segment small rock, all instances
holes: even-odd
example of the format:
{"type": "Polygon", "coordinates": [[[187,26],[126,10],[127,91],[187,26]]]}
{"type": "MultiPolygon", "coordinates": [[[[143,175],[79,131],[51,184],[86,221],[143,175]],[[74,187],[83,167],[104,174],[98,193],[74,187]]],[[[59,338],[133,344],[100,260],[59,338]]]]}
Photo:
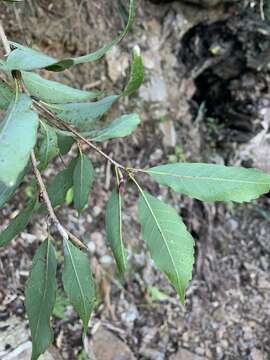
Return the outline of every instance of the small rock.
{"type": "Polygon", "coordinates": [[[161,159],[163,156],[163,151],[161,149],[157,149],[151,154],[150,158],[150,162],[154,162],[154,163],[160,160],[161,160],[161,159]]]}
{"type": "MultiPolygon", "coordinates": [[[[6,355],[0,358],[3,360],[19,360],[17,359],[24,360],[29,360],[31,357],[32,349],[32,345],[30,341],[21,344],[13,350],[6,355]]],[[[61,360],[62,358],[59,353],[57,349],[52,347],[47,351],[39,357],[39,360],[61,360]]]]}
{"type": "Polygon", "coordinates": [[[176,145],[176,133],[174,123],[174,122],[170,120],[168,121],[161,122],[159,126],[164,136],[163,139],[163,143],[165,147],[175,147],[176,145]]]}
{"type": "Polygon", "coordinates": [[[121,315],[121,319],[125,325],[129,328],[133,328],[134,322],[138,317],[138,311],[135,305],[131,304],[128,309],[128,310],[123,312],[121,315]]]}
{"type": "Polygon", "coordinates": [[[170,360],[203,360],[203,357],[197,355],[185,349],[180,349],[178,352],[170,357],[170,360]]]}
{"type": "Polygon", "coordinates": [[[105,255],[100,258],[100,263],[106,268],[110,267],[113,262],[113,258],[109,255],[105,255]]]}
{"type": "Polygon", "coordinates": [[[250,355],[251,355],[251,359],[254,360],[264,360],[266,359],[261,351],[255,348],[253,348],[250,355]]]}
{"type": "Polygon", "coordinates": [[[233,232],[237,230],[239,225],[237,221],[235,219],[231,218],[227,220],[225,226],[226,230],[230,233],[231,232],[233,232]]]}
{"type": "Polygon", "coordinates": [[[144,352],[143,350],[142,354],[146,359],[153,360],[163,360],[165,359],[165,355],[160,352],[156,350],[150,349],[144,349],[144,352]]]}
{"type": "Polygon", "coordinates": [[[146,85],[142,86],[140,90],[140,95],[145,101],[150,102],[164,102],[166,101],[168,96],[166,83],[163,77],[158,75],[153,75],[150,80],[150,82],[146,85]]]}
{"type": "Polygon", "coordinates": [[[135,360],[135,358],[128,346],[115,335],[111,332],[102,327],[100,327],[94,335],[93,333],[93,338],[91,342],[91,347],[93,351],[96,360],[135,360]]]}
{"type": "Polygon", "coordinates": [[[121,51],[120,51],[119,47],[116,46],[111,49],[111,51],[106,54],[106,58],[108,67],[108,74],[110,78],[113,82],[115,82],[120,79],[120,78],[125,76],[125,70],[128,68],[129,64],[128,56],[121,51]]]}
{"type": "Polygon", "coordinates": [[[88,248],[91,254],[94,254],[96,250],[96,247],[94,242],[92,241],[90,241],[87,245],[88,248]]]}

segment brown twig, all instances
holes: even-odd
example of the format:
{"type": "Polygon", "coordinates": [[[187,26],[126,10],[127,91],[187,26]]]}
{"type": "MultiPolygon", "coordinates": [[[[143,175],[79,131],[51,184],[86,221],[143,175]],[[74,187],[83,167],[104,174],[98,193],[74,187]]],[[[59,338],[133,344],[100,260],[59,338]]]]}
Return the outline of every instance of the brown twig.
{"type": "Polygon", "coordinates": [[[5,48],[6,55],[8,55],[11,51],[8,39],[7,39],[2,23],[0,19],[0,37],[3,44],[4,50],[5,48]]]}
{"type": "Polygon", "coordinates": [[[81,248],[87,249],[86,247],[78,238],[63,227],[57,217],[52,206],[48,193],[42,178],[39,170],[38,169],[38,165],[34,151],[32,149],[31,155],[31,159],[35,176],[38,182],[42,196],[43,199],[49,213],[49,214],[51,221],[63,239],[63,240],[67,240],[70,239],[75,245],[80,247],[81,248]]]}
{"type": "Polygon", "coordinates": [[[78,139],[82,142],[86,144],[105,158],[109,161],[115,166],[122,169],[122,170],[126,170],[126,167],[119,163],[113,159],[108,155],[105,153],[97,146],[87,139],[80,133],[71,126],[67,124],[60,119],[54,114],[52,113],[44,106],[39,102],[35,100],[33,100],[34,107],[40,112],[41,111],[43,116],[45,116],[47,120],[53,124],[53,125],[63,129],[63,128],[71,133],[78,139]]]}

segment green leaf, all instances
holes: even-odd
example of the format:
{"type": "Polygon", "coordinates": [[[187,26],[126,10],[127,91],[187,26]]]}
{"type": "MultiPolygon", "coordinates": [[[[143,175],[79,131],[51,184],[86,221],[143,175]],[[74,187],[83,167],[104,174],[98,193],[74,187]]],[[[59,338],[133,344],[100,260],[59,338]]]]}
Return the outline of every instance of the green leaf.
{"type": "Polygon", "coordinates": [[[13,219],[11,221],[7,228],[1,233],[0,234],[0,248],[5,246],[9,244],[12,239],[25,229],[30,220],[35,208],[36,203],[36,199],[32,199],[34,200],[31,200],[27,207],[25,208],[13,219]]]}
{"type": "Polygon", "coordinates": [[[140,49],[136,46],[133,51],[133,57],[131,69],[130,78],[128,83],[123,93],[124,96],[128,96],[130,95],[134,92],[139,89],[139,88],[142,84],[144,80],[144,67],[142,59],[140,53],[140,49]]]}
{"type": "Polygon", "coordinates": [[[69,152],[71,148],[74,143],[74,138],[71,136],[64,135],[57,131],[58,143],[59,150],[61,155],[65,155],[69,152]]]}
{"type": "Polygon", "coordinates": [[[67,68],[68,68],[74,64],[74,62],[72,59],[68,59],[60,61],[56,59],[46,55],[38,51],[11,41],[10,43],[15,49],[9,55],[7,59],[7,66],[10,71],[15,70],[25,71],[29,71],[37,69],[48,68],[53,71],[62,71],[67,68]]]}
{"type": "Polygon", "coordinates": [[[9,70],[7,66],[6,62],[0,59],[0,71],[7,73],[9,73],[9,70]]]}
{"type": "Polygon", "coordinates": [[[169,186],[175,191],[180,192],[189,196],[206,202],[221,201],[234,201],[239,203],[257,198],[262,194],[270,191],[270,176],[256,169],[249,169],[238,167],[228,167],[221,165],[197,163],[178,163],[176,164],[171,164],[158,166],[145,171],[149,174],[158,182],[162,185],[169,186]]]}
{"type": "Polygon", "coordinates": [[[91,54],[79,57],[74,59],[74,63],[77,64],[81,64],[83,63],[95,61],[99,59],[104,56],[107,52],[117,44],[126,36],[130,29],[133,23],[135,16],[135,0],[130,0],[129,5],[129,14],[128,21],[125,28],[121,34],[112,41],[112,42],[105,45],[103,47],[91,54]]]}
{"type": "Polygon", "coordinates": [[[53,332],[51,328],[50,321],[54,306],[56,297],[56,270],[57,266],[55,252],[54,248],[49,239],[47,239],[41,244],[34,257],[32,270],[29,279],[27,283],[25,304],[30,326],[33,346],[32,351],[32,360],[37,360],[40,355],[46,351],[46,350],[51,344],[53,340],[53,332]]]}
{"type": "Polygon", "coordinates": [[[66,195],[68,191],[73,185],[73,175],[74,169],[76,165],[76,159],[72,159],[74,160],[71,160],[67,168],[56,175],[52,182],[51,183],[48,187],[48,194],[54,208],[60,205],[65,203],[66,195]]]}
{"type": "Polygon", "coordinates": [[[92,163],[88,158],[88,157],[82,154],[76,159],[76,165],[74,170],[73,179],[74,201],[75,207],[80,214],[83,209],[87,205],[89,196],[93,182],[95,174],[94,169],[92,163]]]}
{"type": "Polygon", "coordinates": [[[80,250],[69,241],[64,240],[64,267],[62,279],[63,281],[64,289],[69,298],[71,303],[83,321],[84,333],[87,331],[89,321],[95,302],[95,287],[91,272],[89,261],[87,255],[80,250]]]}
{"type": "Polygon", "coordinates": [[[56,294],[56,300],[55,305],[53,311],[53,316],[61,320],[68,320],[68,318],[66,315],[65,311],[67,306],[70,304],[69,301],[61,291],[57,291],[56,294]]]}
{"type": "Polygon", "coordinates": [[[99,118],[110,109],[113,104],[119,99],[119,95],[112,95],[104,98],[96,102],[82,103],[74,103],[66,104],[55,106],[48,106],[49,109],[61,119],[68,124],[76,127],[81,130],[86,130],[92,127],[99,118]]]}
{"type": "Polygon", "coordinates": [[[24,170],[20,173],[16,182],[14,185],[10,187],[5,185],[5,184],[0,182],[0,210],[6,202],[13,196],[16,190],[19,186],[22,180],[25,175],[27,169],[27,165],[24,170]]]}
{"type": "Polygon", "coordinates": [[[106,229],[107,239],[111,247],[120,274],[123,274],[125,271],[127,266],[126,255],[123,242],[122,229],[122,200],[121,195],[117,189],[114,189],[109,200],[107,204],[106,213],[106,229]]]}
{"type": "Polygon", "coordinates": [[[86,136],[91,138],[92,141],[101,142],[111,139],[116,138],[124,137],[129,135],[137,128],[140,123],[140,119],[138,115],[134,113],[130,114],[124,115],[118,118],[113,121],[106,127],[100,130],[94,131],[91,132],[86,134],[86,136]]]}
{"type": "Polygon", "coordinates": [[[25,85],[30,94],[43,101],[48,103],[57,104],[62,104],[87,101],[95,99],[100,93],[98,92],[91,92],[79,90],[60,83],[58,82],[47,80],[38,75],[34,73],[22,71],[22,77],[25,85]]]}
{"type": "Polygon", "coordinates": [[[170,299],[170,297],[159,289],[160,288],[156,287],[153,286],[148,288],[148,292],[151,299],[151,300],[156,301],[166,301],[170,299]]]}
{"type": "Polygon", "coordinates": [[[1,188],[1,183],[10,188],[15,185],[19,176],[26,166],[30,156],[31,151],[35,145],[38,125],[38,115],[30,109],[32,102],[28,96],[24,94],[20,94],[12,103],[9,108],[3,123],[0,127],[0,186],[1,188]]]}
{"type": "Polygon", "coordinates": [[[45,170],[48,165],[49,161],[59,154],[58,141],[57,133],[56,133],[55,129],[51,127],[45,123],[42,122],[42,128],[41,126],[42,132],[42,138],[38,151],[38,160],[40,161],[39,168],[41,170],[45,170]]]}
{"type": "Polygon", "coordinates": [[[44,68],[51,71],[62,71],[74,65],[79,64],[95,61],[99,59],[105,55],[109,50],[123,39],[131,28],[135,15],[135,0],[130,0],[129,7],[129,15],[128,22],[125,28],[122,33],[118,36],[111,42],[105,45],[93,53],[75,58],[71,59],[65,59],[60,61],[56,59],[46,55],[40,52],[24,46],[14,42],[9,42],[15,49],[9,55],[7,59],[7,65],[9,70],[22,70],[29,71],[44,68]]]}
{"type": "Polygon", "coordinates": [[[192,277],[192,271],[194,260],[194,240],[187,230],[182,220],[174,209],[156,198],[147,193],[142,191],[139,203],[139,215],[143,239],[147,243],[151,256],[160,270],[164,272],[176,290],[179,295],[181,302],[184,303],[185,299],[185,290],[192,277]]]}
{"type": "Polygon", "coordinates": [[[14,99],[15,95],[13,91],[11,89],[4,81],[0,79],[0,109],[2,109],[6,110],[9,106],[12,100],[14,99]]]}

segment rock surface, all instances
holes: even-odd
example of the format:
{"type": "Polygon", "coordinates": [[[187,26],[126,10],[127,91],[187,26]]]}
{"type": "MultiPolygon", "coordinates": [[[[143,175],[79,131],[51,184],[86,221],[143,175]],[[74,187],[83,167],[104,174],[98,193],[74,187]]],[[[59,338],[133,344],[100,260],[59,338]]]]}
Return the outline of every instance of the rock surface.
{"type": "Polygon", "coordinates": [[[94,335],[92,340],[89,345],[89,347],[91,350],[91,356],[95,356],[93,360],[136,360],[134,356],[128,346],[115,335],[111,332],[107,330],[103,327],[100,327],[94,335]]]}

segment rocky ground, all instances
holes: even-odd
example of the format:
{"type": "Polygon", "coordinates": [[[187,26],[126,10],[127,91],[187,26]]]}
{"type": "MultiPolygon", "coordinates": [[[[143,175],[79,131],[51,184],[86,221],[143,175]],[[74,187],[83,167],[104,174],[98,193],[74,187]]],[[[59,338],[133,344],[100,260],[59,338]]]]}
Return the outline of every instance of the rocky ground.
{"type": "MultiPolygon", "coordinates": [[[[89,209],[78,219],[74,210],[68,206],[58,210],[58,215],[71,231],[86,241],[92,254],[92,266],[99,294],[98,302],[86,339],[81,340],[81,325],[63,293],[59,292],[53,321],[56,338],[54,345],[43,358],[53,360],[63,359],[122,360],[144,359],[153,360],[265,360],[270,359],[270,226],[269,198],[265,196],[259,200],[245,205],[222,204],[208,205],[175,194],[150,182],[148,178],[143,179],[145,187],[169,201],[182,215],[196,241],[196,263],[193,280],[188,290],[186,308],[180,306],[174,291],[152,263],[141,240],[137,218],[136,193],[134,187],[128,187],[124,218],[125,239],[129,256],[129,271],[124,281],[117,277],[112,257],[106,245],[104,225],[104,208],[112,182],[107,165],[95,154],[91,154],[98,173],[89,209]]],[[[123,87],[128,68],[131,50],[136,43],[140,46],[146,69],[146,80],[139,93],[113,109],[111,116],[126,110],[138,112],[143,120],[141,128],[130,138],[105,144],[104,149],[120,161],[142,167],[170,161],[199,161],[254,166],[270,172],[269,151],[270,102],[268,65],[270,61],[269,49],[270,27],[267,5],[262,1],[245,1],[223,2],[215,8],[205,1],[203,8],[181,2],[160,1],[158,5],[145,0],[140,0],[135,25],[127,38],[96,65],[89,64],[53,76],[65,82],[88,89],[97,87],[109,93],[115,92],[123,87]]],[[[58,2],[26,0],[25,5],[13,6],[0,5],[0,17],[5,25],[8,36],[17,41],[31,43],[53,56],[61,58],[89,52],[110,39],[121,25],[114,2],[106,0],[94,1],[65,0],[58,2]]],[[[0,251],[0,360],[30,359],[31,346],[24,308],[24,286],[31,268],[31,260],[39,241],[46,237],[46,220],[36,216],[26,230],[6,249],[0,251]]],[[[0,227],[5,227],[9,219],[15,216],[23,194],[23,187],[0,215],[0,227]]],[[[58,159],[45,176],[51,176],[62,164],[58,159]]]]}

